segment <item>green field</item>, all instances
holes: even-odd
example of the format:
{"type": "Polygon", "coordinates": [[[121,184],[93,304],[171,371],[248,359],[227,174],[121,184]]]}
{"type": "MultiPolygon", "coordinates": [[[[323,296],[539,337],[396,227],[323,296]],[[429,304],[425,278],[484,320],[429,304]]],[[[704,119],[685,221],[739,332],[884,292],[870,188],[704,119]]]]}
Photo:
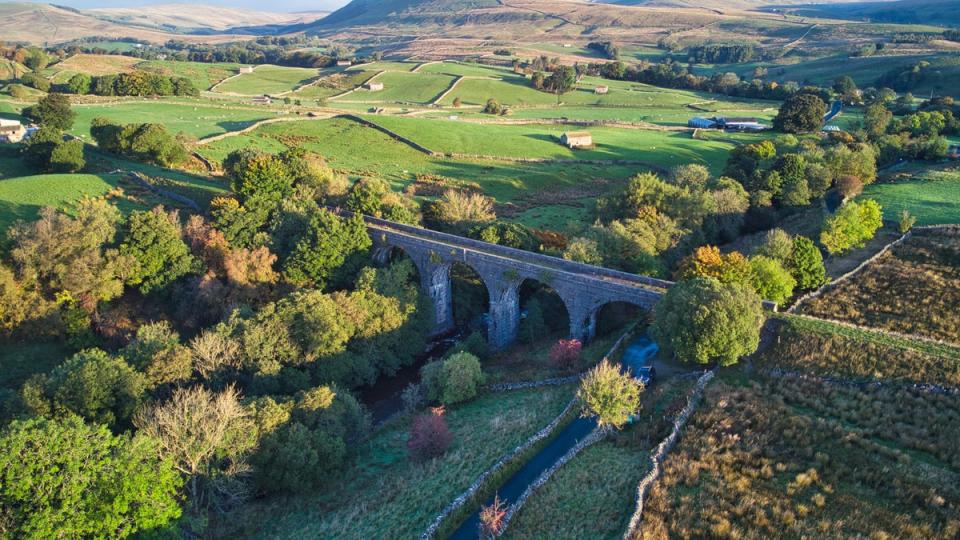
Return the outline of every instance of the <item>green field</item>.
{"type": "Polygon", "coordinates": [[[921,172],[908,179],[898,180],[894,182],[876,183],[865,187],[862,197],[874,198],[883,207],[885,219],[896,220],[899,213],[905,209],[917,217],[917,225],[953,224],[960,223],[960,171],[955,166],[946,170],[921,172]]]}
{"type": "Polygon", "coordinates": [[[362,88],[335,100],[335,102],[392,102],[422,104],[429,104],[442,94],[454,82],[454,77],[449,75],[425,73],[392,72],[388,71],[379,75],[373,80],[384,84],[384,89],[379,91],[370,91],[362,88]]]}
{"type": "Polygon", "coordinates": [[[242,129],[259,120],[275,116],[274,112],[249,106],[218,105],[208,100],[176,98],[169,100],[158,99],[150,100],[134,100],[115,103],[93,104],[79,104],[72,107],[77,114],[75,123],[70,132],[91,141],[89,129],[92,120],[97,117],[103,117],[118,123],[162,123],[173,133],[184,132],[194,137],[201,138],[229,131],[242,129]]]}
{"type": "Polygon", "coordinates": [[[217,87],[216,91],[222,93],[231,93],[243,95],[252,95],[275,94],[292,91],[316,78],[321,74],[320,70],[313,68],[301,68],[270,65],[262,65],[256,67],[252,73],[242,74],[225,82],[217,87]]]}
{"type": "Polygon", "coordinates": [[[41,208],[47,206],[62,208],[67,207],[85,196],[97,197],[120,185],[121,175],[67,174],[44,174],[6,179],[0,180],[0,230],[4,231],[17,220],[33,220],[41,208]]]}
{"type": "Polygon", "coordinates": [[[652,166],[667,168],[686,163],[702,163],[718,173],[723,166],[729,151],[734,145],[726,142],[694,140],[688,132],[674,132],[598,127],[588,128],[594,139],[594,148],[572,150],[558,142],[562,133],[575,128],[549,125],[510,125],[478,124],[459,121],[377,116],[369,119],[415,141],[436,152],[518,158],[609,160],[627,160],[643,162],[652,166]]]}
{"type": "Polygon", "coordinates": [[[140,70],[157,73],[168,76],[184,77],[190,79],[199,90],[206,90],[227,77],[237,74],[241,64],[233,63],[203,63],[199,62],[150,60],[139,63],[135,67],[140,70]]]}
{"type": "Polygon", "coordinates": [[[216,536],[236,538],[336,538],[340,539],[415,538],[424,530],[440,510],[471,484],[476,477],[503,455],[549,423],[567,404],[574,391],[570,385],[483,395],[467,403],[447,408],[446,418],[454,439],[452,446],[443,456],[421,464],[408,459],[405,447],[409,420],[403,418],[378,432],[361,447],[354,463],[335,482],[313,494],[270,503],[255,503],[226,518],[216,536]]]}
{"type": "Polygon", "coordinates": [[[424,65],[417,73],[440,73],[459,76],[474,77],[494,77],[498,78],[513,75],[512,70],[501,67],[470,63],[464,63],[452,61],[444,61],[442,62],[424,65]]]}
{"type": "MultiPolygon", "coordinates": [[[[279,152],[291,146],[297,146],[324,156],[334,168],[355,176],[377,176],[391,181],[398,190],[413,181],[416,174],[430,174],[478,182],[487,194],[503,202],[535,196],[550,190],[562,189],[573,190],[569,203],[557,206],[543,207],[562,211],[565,218],[582,211],[583,195],[575,192],[594,182],[611,182],[610,189],[623,180],[645,169],[639,166],[508,162],[481,160],[432,158],[376,130],[347,119],[336,119],[295,122],[266,125],[248,134],[227,138],[196,149],[204,156],[219,162],[235,149],[255,148],[270,152],[279,152]]],[[[552,228],[559,228],[570,221],[564,219],[553,223],[552,228]]],[[[551,221],[546,215],[538,217],[541,221],[551,221]]]]}

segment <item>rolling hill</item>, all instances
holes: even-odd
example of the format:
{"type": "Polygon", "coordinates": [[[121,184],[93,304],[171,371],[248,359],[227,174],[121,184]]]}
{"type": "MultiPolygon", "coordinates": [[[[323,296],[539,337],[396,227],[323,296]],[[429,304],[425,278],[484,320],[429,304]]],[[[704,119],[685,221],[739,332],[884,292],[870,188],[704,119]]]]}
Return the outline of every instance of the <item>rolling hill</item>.
{"type": "Polygon", "coordinates": [[[254,35],[273,31],[280,27],[311,22],[322,16],[323,12],[310,12],[291,14],[269,13],[199,5],[174,4],[118,9],[82,10],[42,3],[0,2],[0,39],[9,42],[23,42],[37,44],[56,44],[87,37],[121,38],[128,37],[160,43],[173,39],[198,42],[219,42],[236,40],[239,35],[254,35]]]}
{"type": "Polygon", "coordinates": [[[798,15],[851,20],[862,20],[880,23],[911,24],[927,24],[955,26],[960,25],[960,6],[956,0],[890,0],[850,3],[791,5],[787,11],[798,15]]]}
{"type": "Polygon", "coordinates": [[[244,28],[271,27],[285,25],[311,23],[325,16],[328,12],[318,11],[287,13],[256,11],[218,6],[174,3],[123,8],[101,8],[85,10],[84,13],[118,24],[149,27],[181,33],[226,32],[244,28]]]}

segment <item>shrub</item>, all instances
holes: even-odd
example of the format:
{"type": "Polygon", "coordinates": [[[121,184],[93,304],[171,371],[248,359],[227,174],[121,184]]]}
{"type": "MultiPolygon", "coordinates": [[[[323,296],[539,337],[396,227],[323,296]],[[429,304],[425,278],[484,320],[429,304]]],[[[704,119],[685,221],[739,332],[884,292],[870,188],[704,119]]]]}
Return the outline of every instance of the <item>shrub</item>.
{"type": "Polygon", "coordinates": [[[466,352],[462,352],[452,355],[444,361],[441,373],[443,384],[440,400],[443,404],[447,405],[469,400],[476,396],[484,381],[484,377],[479,360],[476,356],[466,352]]]}
{"type": "Polygon", "coordinates": [[[584,416],[597,416],[599,426],[605,427],[610,426],[618,429],[627,423],[632,415],[640,409],[640,395],[643,389],[643,385],[629,374],[620,372],[620,368],[605,360],[592,369],[582,380],[577,396],[582,405],[584,416]]]}
{"type": "Polygon", "coordinates": [[[475,356],[482,361],[487,359],[490,353],[489,344],[481,332],[475,331],[470,334],[467,338],[457,343],[451,351],[451,354],[457,352],[467,352],[475,356]]]}
{"type": "Polygon", "coordinates": [[[86,164],[84,157],[84,145],[82,141],[74,139],[57,144],[53,149],[50,155],[50,169],[55,172],[68,173],[74,173],[84,168],[86,164]]]}
{"type": "Polygon", "coordinates": [[[580,360],[582,349],[582,344],[580,340],[576,339],[560,339],[551,349],[549,355],[550,361],[556,366],[562,369],[568,370],[574,368],[580,360]]]}
{"type": "Polygon", "coordinates": [[[443,360],[429,363],[421,368],[421,384],[425,390],[426,398],[431,401],[438,401],[446,405],[452,404],[468,400],[476,396],[484,379],[479,360],[473,355],[467,352],[455,352],[443,360]]]}
{"type": "Polygon", "coordinates": [[[908,210],[902,210],[898,216],[898,230],[901,234],[905,234],[911,230],[915,224],[917,220],[915,216],[911,215],[908,210]]]}
{"type": "Polygon", "coordinates": [[[507,512],[507,507],[497,494],[490,505],[483,506],[479,514],[480,522],[479,526],[480,538],[484,540],[496,538],[501,535],[506,525],[505,520],[507,512]]]}
{"type": "Polygon", "coordinates": [[[444,453],[452,442],[453,437],[444,418],[444,407],[438,407],[425,414],[417,416],[413,422],[407,443],[408,450],[412,459],[422,461],[438,457],[444,453]]]}
{"type": "Polygon", "coordinates": [[[417,410],[424,404],[424,395],[422,385],[418,384],[410,383],[404,389],[401,394],[401,398],[403,402],[405,411],[410,412],[417,410]]]}
{"type": "Polygon", "coordinates": [[[487,101],[482,111],[484,113],[495,115],[499,115],[503,113],[503,107],[495,98],[491,98],[487,100],[487,101]]]}

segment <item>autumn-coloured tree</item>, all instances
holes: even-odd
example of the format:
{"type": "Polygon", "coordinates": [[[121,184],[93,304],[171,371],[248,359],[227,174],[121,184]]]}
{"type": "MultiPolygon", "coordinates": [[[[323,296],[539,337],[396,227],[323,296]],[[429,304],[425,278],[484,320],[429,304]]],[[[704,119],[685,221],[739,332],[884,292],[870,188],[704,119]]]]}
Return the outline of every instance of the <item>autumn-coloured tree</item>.
{"type": "Polygon", "coordinates": [[[226,275],[229,282],[236,285],[245,285],[253,283],[274,283],[279,275],[273,270],[273,264],[277,261],[277,256],[271,252],[265,245],[251,250],[244,248],[232,250],[227,254],[224,263],[226,275]]]}
{"type": "Polygon", "coordinates": [[[551,349],[549,355],[550,361],[556,366],[562,369],[572,369],[580,359],[582,348],[582,344],[580,340],[576,339],[560,339],[551,349]]]}
{"type": "Polygon", "coordinates": [[[442,455],[452,442],[452,436],[444,418],[445,408],[441,407],[431,408],[430,412],[416,417],[413,422],[407,444],[408,449],[412,459],[423,461],[442,455]]]}
{"type": "Polygon", "coordinates": [[[722,254],[717,246],[702,246],[682,261],[678,273],[679,279],[683,280],[701,277],[706,278],[712,278],[722,283],[748,283],[751,276],[751,268],[748,260],[740,253],[735,251],[727,254],[722,254]]]}

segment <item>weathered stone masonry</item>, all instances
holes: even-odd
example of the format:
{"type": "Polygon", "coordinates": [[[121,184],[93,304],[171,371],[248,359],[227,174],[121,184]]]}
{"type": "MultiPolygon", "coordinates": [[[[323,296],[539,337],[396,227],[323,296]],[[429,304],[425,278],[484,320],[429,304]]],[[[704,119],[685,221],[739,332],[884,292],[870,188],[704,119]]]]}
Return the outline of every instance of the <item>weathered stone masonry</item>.
{"type": "Polygon", "coordinates": [[[519,289],[524,280],[531,279],[551,287],[564,302],[569,316],[571,337],[587,341],[595,335],[597,313],[602,306],[611,302],[625,302],[650,310],[672,282],[635,275],[438,232],[367,217],[368,230],[373,241],[375,258],[386,260],[391,249],[401,249],[413,262],[419,271],[422,289],[433,299],[435,314],[434,333],[439,334],[453,329],[452,286],[449,272],[454,263],[462,263],[475,270],[486,286],[490,302],[488,336],[490,343],[496,348],[506,347],[516,339],[520,319],[519,289]]]}

